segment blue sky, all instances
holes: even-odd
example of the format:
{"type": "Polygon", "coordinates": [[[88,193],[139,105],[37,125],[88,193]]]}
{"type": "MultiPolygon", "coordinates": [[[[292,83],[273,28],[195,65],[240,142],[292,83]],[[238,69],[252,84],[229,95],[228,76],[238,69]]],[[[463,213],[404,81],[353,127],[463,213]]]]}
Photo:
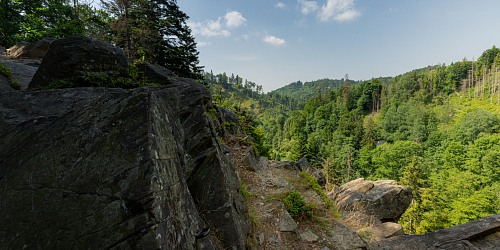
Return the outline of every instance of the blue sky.
{"type": "Polygon", "coordinates": [[[314,1],[300,0],[178,0],[179,8],[190,16],[188,24],[191,28],[198,44],[200,64],[205,66],[205,70],[220,73],[234,74],[262,85],[265,92],[273,90],[298,80],[305,82],[324,78],[341,79],[347,72],[352,80],[362,80],[383,76],[394,76],[415,69],[438,63],[448,64],[467,58],[478,57],[485,50],[495,45],[500,47],[500,0],[461,1],[457,0],[422,0],[418,1],[400,0],[319,0],[314,1]]]}

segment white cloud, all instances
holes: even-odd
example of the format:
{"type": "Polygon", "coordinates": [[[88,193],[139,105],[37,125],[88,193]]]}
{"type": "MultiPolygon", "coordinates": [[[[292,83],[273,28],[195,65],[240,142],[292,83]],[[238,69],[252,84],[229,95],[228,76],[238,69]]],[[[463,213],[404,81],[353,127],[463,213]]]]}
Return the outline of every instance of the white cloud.
{"type": "Polygon", "coordinates": [[[227,11],[229,12],[225,15],[226,25],[229,28],[237,28],[242,25],[247,21],[239,12],[235,11],[227,11]]]}
{"type": "Polygon", "coordinates": [[[275,7],[283,9],[287,8],[286,7],[286,5],[285,4],[281,2],[277,2],[275,6],[275,7]]]}
{"type": "Polygon", "coordinates": [[[286,44],[286,41],[283,39],[278,38],[274,36],[270,36],[268,35],[262,39],[262,41],[275,46],[281,46],[286,44]]]}
{"type": "Polygon", "coordinates": [[[298,0],[298,2],[300,6],[301,12],[305,15],[307,15],[309,13],[316,11],[319,7],[316,1],[312,1],[298,0]]]}
{"type": "Polygon", "coordinates": [[[250,35],[242,35],[242,38],[246,40],[248,40],[249,36],[250,35]]]}
{"type": "Polygon", "coordinates": [[[341,22],[354,20],[355,19],[360,16],[361,16],[361,13],[359,11],[353,10],[348,10],[344,12],[335,16],[334,19],[341,22]]]}
{"type": "Polygon", "coordinates": [[[197,45],[199,47],[205,47],[203,46],[211,45],[211,42],[198,42],[197,45]]]}
{"type": "Polygon", "coordinates": [[[326,5],[323,5],[318,13],[318,16],[321,21],[328,21],[332,19],[342,22],[355,20],[357,17],[362,16],[360,12],[354,9],[354,0],[327,0],[326,5]]]}
{"type": "Polygon", "coordinates": [[[220,17],[216,20],[208,20],[202,23],[200,22],[196,23],[192,22],[187,22],[188,26],[192,29],[192,34],[195,36],[199,34],[199,35],[207,37],[222,35],[226,37],[230,35],[229,31],[223,29],[221,22],[221,17],[220,17]]]}
{"type": "Polygon", "coordinates": [[[239,12],[235,11],[228,11],[224,17],[225,22],[222,21],[222,17],[220,17],[216,20],[207,20],[203,22],[198,22],[196,23],[188,21],[187,24],[192,29],[192,33],[194,36],[199,35],[207,37],[216,36],[220,35],[228,38],[231,34],[229,30],[226,29],[237,28],[242,25],[245,24],[246,20],[239,12]]]}

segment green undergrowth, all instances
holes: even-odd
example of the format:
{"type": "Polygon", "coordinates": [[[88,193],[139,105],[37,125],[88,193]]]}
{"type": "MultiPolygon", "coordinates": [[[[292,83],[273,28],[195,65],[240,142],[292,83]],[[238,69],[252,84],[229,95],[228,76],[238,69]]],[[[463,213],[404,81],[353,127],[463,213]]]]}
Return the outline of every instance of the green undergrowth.
{"type": "Polygon", "coordinates": [[[308,204],[304,201],[299,192],[293,191],[289,191],[288,193],[287,191],[287,196],[282,200],[285,207],[293,219],[299,216],[306,216],[310,219],[313,215],[313,211],[316,207],[316,204],[308,204]]]}
{"type": "Polygon", "coordinates": [[[160,86],[151,82],[145,77],[143,72],[139,70],[136,66],[132,64],[128,64],[128,66],[120,69],[116,69],[108,65],[104,66],[103,65],[99,66],[92,73],[88,72],[86,76],[79,77],[82,79],[93,87],[103,87],[107,85],[114,88],[123,88],[127,89],[132,88],[148,86],[160,86]]]}
{"type": "Polygon", "coordinates": [[[158,87],[159,85],[148,80],[144,73],[137,68],[134,64],[128,64],[127,67],[116,69],[115,67],[108,65],[98,65],[84,76],[80,76],[74,81],[65,78],[52,81],[48,86],[40,88],[43,90],[52,89],[59,89],[77,87],[105,87],[129,89],[133,88],[149,86],[158,87]]]}
{"type": "Polygon", "coordinates": [[[333,203],[326,195],[321,187],[317,182],[317,179],[308,173],[306,172],[300,172],[300,176],[306,181],[307,188],[308,187],[314,190],[321,198],[327,205],[329,209],[334,208],[334,204],[333,203]]]}
{"type": "Polygon", "coordinates": [[[253,198],[258,197],[257,194],[255,194],[249,191],[248,190],[244,182],[242,181],[240,181],[240,186],[243,197],[246,202],[249,198],[253,198]]]}
{"type": "Polygon", "coordinates": [[[10,68],[6,66],[1,62],[0,63],[0,74],[6,77],[7,79],[10,83],[11,87],[17,90],[21,90],[21,86],[17,79],[14,79],[12,78],[13,74],[10,68]]]}

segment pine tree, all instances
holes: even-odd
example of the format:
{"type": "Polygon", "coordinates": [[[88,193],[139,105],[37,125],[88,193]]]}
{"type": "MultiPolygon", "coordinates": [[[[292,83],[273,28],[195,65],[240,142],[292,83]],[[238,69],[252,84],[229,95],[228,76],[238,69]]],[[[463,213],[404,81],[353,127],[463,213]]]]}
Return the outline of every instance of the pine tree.
{"type": "Polygon", "coordinates": [[[407,166],[403,172],[403,176],[401,177],[400,184],[411,188],[413,196],[413,199],[409,207],[400,219],[399,223],[403,225],[404,230],[406,233],[413,234],[417,233],[419,225],[422,220],[423,209],[421,205],[422,203],[422,195],[424,190],[423,187],[425,183],[422,170],[420,167],[416,158],[414,158],[411,164],[407,166]]]}
{"type": "Polygon", "coordinates": [[[104,7],[110,11],[117,21],[113,27],[115,34],[114,42],[119,46],[128,50],[131,58],[138,59],[151,63],[166,67],[180,77],[186,77],[196,79],[202,79],[202,67],[198,66],[199,62],[198,57],[199,52],[196,49],[196,43],[186,22],[189,17],[179,9],[176,0],[101,0],[104,7]]]}

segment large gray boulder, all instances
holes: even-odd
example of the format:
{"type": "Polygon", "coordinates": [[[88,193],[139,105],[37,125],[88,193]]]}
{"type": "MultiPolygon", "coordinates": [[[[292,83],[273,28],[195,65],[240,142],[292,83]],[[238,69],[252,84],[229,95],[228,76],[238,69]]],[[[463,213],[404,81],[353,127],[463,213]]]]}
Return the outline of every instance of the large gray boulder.
{"type": "Polygon", "coordinates": [[[56,90],[0,93],[0,198],[0,236],[2,249],[189,249],[217,249],[210,236],[197,239],[198,232],[207,226],[222,233],[224,248],[245,249],[246,236],[250,229],[248,212],[230,156],[218,142],[212,119],[204,110],[210,107],[210,93],[200,84],[193,80],[171,77],[168,87],[154,88],[148,87],[131,90],[100,88],[83,88],[56,90]]]}
{"type": "Polygon", "coordinates": [[[357,232],[338,221],[333,223],[333,228],[331,231],[332,236],[331,237],[335,244],[336,249],[341,250],[366,250],[370,249],[368,244],[361,238],[357,232]]]}
{"type": "Polygon", "coordinates": [[[337,188],[327,195],[337,206],[339,210],[343,215],[348,216],[352,213],[356,213],[358,217],[365,217],[365,220],[372,219],[374,224],[379,224],[385,222],[397,222],[401,216],[406,210],[410,204],[413,197],[411,192],[411,188],[403,186],[397,185],[395,181],[369,181],[362,178],[347,183],[337,188]]]}
{"type": "Polygon", "coordinates": [[[114,69],[122,68],[127,66],[127,60],[124,51],[117,47],[86,36],[75,36],[67,38],[56,40],[50,46],[38,70],[27,88],[33,89],[47,86],[55,80],[65,79],[71,82],[76,82],[79,76],[86,75],[87,72],[93,72],[96,67],[108,65],[116,67],[114,69]]]}
{"type": "Polygon", "coordinates": [[[265,170],[259,159],[259,158],[252,144],[250,147],[246,149],[245,154],[245,155],[242,159],[242,163],[245,168],[250,171],[255,172],[261,175],[263,175],[265,170]]]}
{"type": "Polygon", "coordinates": [[[12,47],[8,49],[7,56],[12,58],[19,59],[23,58],[36,59],[42,59],[47,52],[52,42],[57,39],[51,38],[45,38],[33,44],[26,42],[20,42],[12,47]]]}
{"type": "Polygon", "coordinates": [[[468,249],[483,250],[494,250],[500,249],[500,214],[497,214],[454,227],[436,231],[421,235],[402,235],[375,242],[375,245],[383,249],[402,250],[439,249],[445,250],[464,250],[468,249]]]}
{"type": "Polygon", "coordinates": [[[19,58],[26,55],[30,50],[33,46],[31,43],[22,41],[7,49],[6,54],[7,57],[15,58],[19,58]]]}

